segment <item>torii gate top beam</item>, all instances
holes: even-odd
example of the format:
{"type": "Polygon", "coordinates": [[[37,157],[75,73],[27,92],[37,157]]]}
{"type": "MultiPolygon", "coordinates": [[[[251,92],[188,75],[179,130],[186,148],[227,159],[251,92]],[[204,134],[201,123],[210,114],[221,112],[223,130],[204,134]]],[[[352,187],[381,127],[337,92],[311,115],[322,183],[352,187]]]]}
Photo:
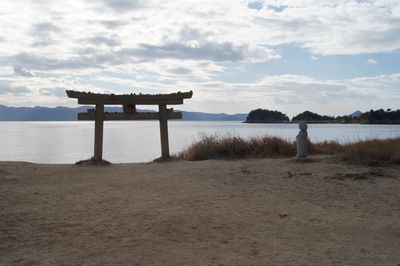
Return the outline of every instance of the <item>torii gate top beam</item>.
{"type": "Polygon", "coordinates": [[[193,93],[192,91],[188,92],[180,92],[168,94],[159,94],[155,95],[143,94],[127,94],[123,95],[107,94],[73,91],[74,90],[67,90],[66,92],[69,98],[78,98],[78,104],[108,104],[117,105],[121,104],[152,105],[162,105],[160,104],[170,105],[183,104],[183,99],[187,99],[192,97],[193,93]]]}

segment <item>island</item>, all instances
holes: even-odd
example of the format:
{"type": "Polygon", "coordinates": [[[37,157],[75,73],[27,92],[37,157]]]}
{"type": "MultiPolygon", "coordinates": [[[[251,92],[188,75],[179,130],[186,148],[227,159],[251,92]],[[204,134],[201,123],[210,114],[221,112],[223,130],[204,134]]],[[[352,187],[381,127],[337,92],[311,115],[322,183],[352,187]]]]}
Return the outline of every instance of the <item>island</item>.
{"type": "Polygon", "coordinates": [[[372,110],[366,112],[356,111],[348,115],[338,116],[321,115],[310,111],[305,111],[296,115],[290,120],[287,115],[279,111],[270,111],[272,110],[258,108],[249,112],[244,123],[297,123],[301,121],[304,121],[308,123],[327,123],[350,124],[400,124],[400,109],[396,110],[387,109],[386,112],[384,109],[372,110]]]}
{"type": "Polygon", "coordinates": [[[266,109],[262,109],[258,108],[260,109],[253,110],[249,113],[244,123],[276,123],[289,122],[289,117],[286,115],[278,111],[273,111],[266,109]]]}
{"type": "Polygon", "coordinates": [[[333,123],[335,122],[335,118],[333,116],[321,115],[314,113],[310,111],[304,111],[304,112],[297,115],[292,118],[292,122],[307,121],[305,122],[314,123],[333,123]]]}

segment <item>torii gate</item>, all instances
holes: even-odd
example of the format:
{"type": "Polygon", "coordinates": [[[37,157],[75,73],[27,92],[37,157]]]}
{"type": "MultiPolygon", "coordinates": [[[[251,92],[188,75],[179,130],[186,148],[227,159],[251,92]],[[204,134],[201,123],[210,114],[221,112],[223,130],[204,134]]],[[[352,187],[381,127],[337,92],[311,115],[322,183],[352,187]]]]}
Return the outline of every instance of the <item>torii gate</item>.
{"type": "Polygon", "coordinates": [[[166,159],[170,157],[169,153],[168,130],[167,119],[182,119],[182,112],[173,112],[173,109],[167,109],[166,104],[172,105],[183,104],[183,99],[188,99],[192,97],[193,92],[180,92],[168,94],[148,95],[150,94],[128,94],[122,95],[93,93],[89,92],[82,92],[70,90],[66,90],[68,98],[78,98],[78,104],[94,104],[96,109],[90,109],[85,113],[78,113],[78,120],[95,120],[94,152],[93,161],[98,162],[102,162],[103,144],[103,132],[104,120],[159,120],[160,124],[160,130],[162,159],[166,159]],[[136,112],[136,105],[159,105],[159,112],[136,112]],[[123,113],[112,113],[104,112],[104,105],[123,105],[123,113]]]}

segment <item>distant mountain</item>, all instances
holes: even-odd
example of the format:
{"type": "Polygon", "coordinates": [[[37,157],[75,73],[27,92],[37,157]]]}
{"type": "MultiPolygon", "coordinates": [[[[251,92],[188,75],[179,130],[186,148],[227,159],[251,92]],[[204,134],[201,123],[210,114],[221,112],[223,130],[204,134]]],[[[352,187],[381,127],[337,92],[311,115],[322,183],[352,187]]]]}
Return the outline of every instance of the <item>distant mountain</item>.
{"type": "Polygon", "coordinates": [[[354,112],[349,115],[350,117],[355,118],[360,117],[363,113],[360,111],[358,110],[354,112]]]}
{"type": "Polygon", "coordinates": [[[196,121],[243,121],[247,118],[247,114],[235,114],[231,115],[223,113],[214,114],[212,113],[194,112],[190,112],[182,111],[182,114],[183,120],[196,121]]]}
{"type": "MultiPolygon", "coordinates": [[[[53,108],[45,107],[8,107],[0,104],[0,121],[73,121],[77,120],[77,113],[84,112],[89,108],[94,108],[91,106],[82,106],[75,108],[61,107],[61,106],[53,108]]],[[[192,121],[244,121],[246,118],[246,114],[235,114],[231,115],[222,113],[216,114],[211,113],[193,112],[182,111],[183,120],[192,121]]],[[[106,112],[122,112],[122,108],[118,107],[106,107],[106,112]]],[[[152,111],[150,110],[138,110],[141,111],[152,111]]]]}
{"type": "MultiPolygon", "coordinates": [[[[61,107],[61,106],[53,108],[35,106],[37,107],[8,107],[0,104],[0,121],[72,121],[77,120],[77,113],[83,112],[92,107],[87,106],[83,106],[75,108],[61,107]]],[[[122,109],[117,107],[106,108],[107,111],[111,112],[115,112],[122,109]]]]}

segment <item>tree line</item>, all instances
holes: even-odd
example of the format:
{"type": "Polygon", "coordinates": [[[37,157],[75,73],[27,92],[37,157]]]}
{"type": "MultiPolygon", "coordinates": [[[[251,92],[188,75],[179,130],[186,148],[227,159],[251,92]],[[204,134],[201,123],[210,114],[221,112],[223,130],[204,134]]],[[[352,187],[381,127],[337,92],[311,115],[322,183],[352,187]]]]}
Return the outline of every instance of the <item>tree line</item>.
{"type": "Polygon", "coordinates": [[[385,110],[381,109],[377,110],[372,110],[362,113],[356,115],[334,116],[321,115],[310,111],[305,111],[295,116],[290,120],[288,116],[280,111],[264,109],[259,108],[249,112],[246,119],[245,123],[283,123],[305,121],[311,123],[349,123],[372,124],[400,124],[400,110],[396,110],[394,111],[390,109],[385,110]]]}

